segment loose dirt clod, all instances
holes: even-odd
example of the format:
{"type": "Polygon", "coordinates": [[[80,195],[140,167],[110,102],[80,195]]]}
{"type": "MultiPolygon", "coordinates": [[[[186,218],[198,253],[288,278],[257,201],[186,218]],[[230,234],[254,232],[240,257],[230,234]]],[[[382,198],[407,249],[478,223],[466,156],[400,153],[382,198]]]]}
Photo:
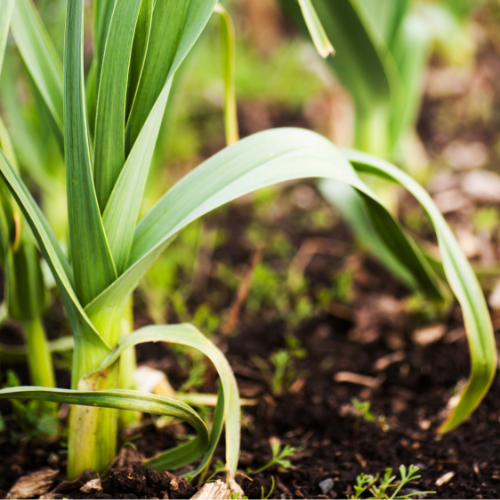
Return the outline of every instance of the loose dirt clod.
{"type": "Polygon", "coordinates": [[[7,494],[6,498],[20,498],[24,499],[37,497],[43,495],[48,492],[54,480],[59,473],[58,470],[48,469],[36,472],[19,478],[7,494]]]}

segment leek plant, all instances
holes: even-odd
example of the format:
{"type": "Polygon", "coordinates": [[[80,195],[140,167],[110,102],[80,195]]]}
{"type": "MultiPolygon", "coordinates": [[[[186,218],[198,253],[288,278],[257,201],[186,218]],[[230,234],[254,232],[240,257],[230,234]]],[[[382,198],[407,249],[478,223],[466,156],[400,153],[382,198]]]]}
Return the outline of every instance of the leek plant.
{"type": "MultiPolygon", "coordinates": [[[[40,261],[34,240],[10,194],[4,183],[0,181],[0,259],[5,277],[5,299],[7,316],[21,324],[27,343],[27,358],[33,385],[55,387],[55,378],[53,365],[45,331],[41,317],[45,308],[46,293],[40,261]]],[[[10,20],[15,5],[11,2],[6,5],[0,24],[0,73],[2,67],[4,50],[7,38],[10,20]]],[[[13,167],[17,170],[17,162],[9,135],[3,122],[0,117],[0,146],[13,167]]],[[[52,403],[45,403],[42,408],[51,411],[56,409],[52,403]]],[[[6,349],[1,351],[7,361],[13,353],[6,349]]]]}
{"type": "MultiPolygon", "coordinates": [[[[329,57],[327,62],[351,96],[355,104],[355,131],[354,148],[389,159],[400,155],[402,143],[415,124],[422,96],[421,88],[423,74],[426,67],[432,41],[443,36],[443,29],[448,36],[457,26],[459,14],[464,15],[474,5],[474,0],[454,1],[447,2],[448,8],[442,5],[414,0],[345,0],[333,2],[329,0],[310,0],[318,13],[327,35],[337,49],[336,57],[329,57]]],[[[283,10],[299,25],[305,27],[299,7],[300,1],[280,0],[283,10]]]]}
{"type": "MultiPolygon", "coordinates": [[[[409,141],[415,138],[415,125],[423,94],[421,90],[423,76],[433,40],[451,38],[460,30],[459,15],[463,16],[473,5],[474,1],[447,2],[448,6],[428,2],[405,0],[310,0],[318,13],[327,35],[332,41],[337,50],[336,56],[328,58],[327,63],[353,98],[355,109],[354,146],[361,151],[388,159],[397,159],[399,164],[406,167],[413,175],[421,177],[422,172],[412,168],[410,158],[404,156],[409,141]]],[[[353,190],[342,184],[331,182],[322,182],[319,187],[323,195],[336,206],[353,230],[359,243],[374,255],[391,272],[401,281],[411,287],[412,281],[405,269],[394,260],[390,252],[369,220],[365,203],[353,190]]],[[[398,191],[384,183],[377,182],[372,187],[395,214],[398,191]]],[[[283,10],[306,32],[298,1],[280,0],[283,10]]]]}
{"type": "MultiPolygon", "coordinates": [[[[216,6],[216,0],[95,0],[94,57],[85,86],[83,53],[84,0],[70,0],[67,4],[63,76],[30,0],[15,0],[14,38],[30,72],[64,138],[69,229],[69,256],[64,252],[45,217],[6,154],[0,149],[0,174],[20,208],[53,275],[72,326],[74,341],[71,389],[19,387],[0,390],[0,398],[22,398],[71,403],[67,475],[72,479],[88,468],[103,472],[115,456],[117,440],[117,410],[132,410],[176,417],[189,423],[198,435],[193,440],[145,461],[156,470],[185,466],[201,458],[191,476],[206,469],[225,425],[226,467],[230,484],[235,479],[240,441],[240,405],[236,380],[224,355],[203,334],[190,325],[149,326],[123,336],[121,325],[132,293],[143,275],[183,228],[209,211],[257,189],[292,179],[321,178],[336,180],[354,188],[366,204],[371,222],[395,259],[407,272],[409,277],[433,300],[442,300],[442,285],[416,246],[357,174],[362,172],[393,181],[409,190],[423,205],[437,233],[446,277],[462,307],[471,351],[472,374],[460,400],[440,429],[444,432],[455,428],[474,410],[486,393],[495,373],[496,357],[491,322],[483,295],[476,278],[451,231],[425,191],[406,174],[390,164],[358,152],[342,151],[314,132],[290,128],[262,132],[232,144],[197,167],[165,193],[142,219],[138,220],[148,172],[175,73],[205,27],[216,6]],[[198,349],[213,362],[221,381],[210,431],[201,417],[186,404],[166,397],[120,388],[119,372],[121,355],[141,342],[169,342],[198,349]]],[[[300,4],[309,17],[311,29],[324,41],[309,1],[300,4]]]]}

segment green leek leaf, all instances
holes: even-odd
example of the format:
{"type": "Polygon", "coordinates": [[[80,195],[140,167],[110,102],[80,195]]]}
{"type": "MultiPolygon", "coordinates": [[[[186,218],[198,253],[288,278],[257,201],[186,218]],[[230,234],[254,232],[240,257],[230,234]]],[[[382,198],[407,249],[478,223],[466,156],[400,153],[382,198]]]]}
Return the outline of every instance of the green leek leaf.
{"type": "Polygon", "coordinates": [[[344,151],[345,156],[359,172],[368,173],[396,182],[411,192],[425,210],[436,232],[445,273],[451,288],[461,306],[471,355],[471,374],[458,404],[440,428],[440,432],[446,432],[456,427],[471,414],[481,401],[491,385],[496,371],[497,363],[496,345],[487,305],[478,280],[445,220],[427,192],[411,177],[390,163],[375,157],[355,151],[344,151]]]}
{"type": "Polygon", "coordinates": [[[103,212],[115,183],[125,162],[125,128],[128,73],[136,24],[141,4],[141,0],[118,1],[113,13],[111,20],[105,49],[98,94],[94,147],[94,173],[96,193],[101,212],[103,212]]]}
{"type": "Polygon", "coordinates": [[[83,307],[88,303],[116,279],[116,272],[110,250],[107,242],[95,192],[91,167],[88,137],[83,72],[83,0],[73,0],[68,3],[65,49],[64,81],[65,85],[65,148],[67,179],[69,226],[70,233],[71,251],[76,293],[83,307]]]}
{"type": "Polygon", "coordinates": [[[25,63],[33,79],[45,101],[60,131],[64,132],[63,91],[63,74],[62,63],[52,42],[39,16],[30,0],[16,0],[12,21],[12,31],[17,45],[25,63]]]}

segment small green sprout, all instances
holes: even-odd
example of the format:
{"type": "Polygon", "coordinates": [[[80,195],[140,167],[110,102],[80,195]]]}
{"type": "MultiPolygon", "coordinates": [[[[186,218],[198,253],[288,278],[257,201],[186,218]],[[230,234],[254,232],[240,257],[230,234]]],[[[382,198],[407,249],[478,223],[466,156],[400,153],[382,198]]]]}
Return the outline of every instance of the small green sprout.
{"type": "Polygon", "coordinates": [[[241,496],[241,493],[238,493],[230,492],[230,499],[235,500],[248,500],[248,497],[246,496],[241,496]]]}
{"type": "Polygon", "coordinates": [[[370,410],[371,404],[369,401],[360,401],[356,398],[351,399],[351,403],[354,409],[354,415],[358,425],[360,420],[364,420],[364,421],[377,424],[386,433],[390,428],[389,424],[388,424],[384,415],[377,415],[370,410]]]}
{"type": "Polygon", "coordinates": [[[269,359],[274,367],[274,373],[269,367],[267,362],[260,357],[254,355],[253,361],[262,373],[270,387],[271,391],[274,396],[281,396],[286,388],[290,386],[297,377],[298,373],[295,364],[295,359],[304,359],[307,355],[307,351],[302,347],[299,339],[292,335],[285,335],[286,348],[277,351],[272,354],[269,359]]]}
{"type": "Polygon", "coordinates": [[[288,469],[293,469],[294,467],[290,461],[285,459],[289,457],[293,457],[296,449],[287,445],[281,450],[281,442],[276,438],[271,438],[270,441],[272,452],[272,459],[266,464],[260,468],[254,471],[247,469],[247,474],[257,474],[275,465],[277,465],[285,471],[288,469]]]}
{"type": "Polygon", "coordinates": [[[221,460],[217,460],[213,465],[213,470],[214,472],[206,479],[205,483],[207,483],[211,481],[217,474],[225,472],[226,468],[225,464],[221,460]]]}
{"type": "Polygon", "coordinates": [[[396,476],[392,475],[393,468],[386,468],[383,478],[379,479],[379,473],[374,476],[362,473],[356,479],[357,483],[354,487],[355,494],[349,497],[352,499],[360,499],[362,494],[367,491],[372,495],[366,498],[375,499],[387,499],[391,500],[400,499],[408,499],[417,496],[430,494],[435,492],[427,491],[422,491],[412,492],[405,494],[400,494],[400,492],[405,485],[422,477],[416,474],[420,468],[411,464],[408,469],[402,464],[399,469],[401,480],[396,482],[396,476]],[[389,489],[394,489],[391,494],[389,489]]]}

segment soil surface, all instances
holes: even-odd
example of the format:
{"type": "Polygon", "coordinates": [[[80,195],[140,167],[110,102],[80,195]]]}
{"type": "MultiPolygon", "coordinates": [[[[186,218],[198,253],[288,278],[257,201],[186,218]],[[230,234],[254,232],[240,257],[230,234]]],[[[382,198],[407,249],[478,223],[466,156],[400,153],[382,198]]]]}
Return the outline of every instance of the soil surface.
{"type": "MultiPolygon", "coordinates": [[[[439,339],[426,346],[414,341],[414,330],[423,323],[413,311],[405,310],[401,305],[411,295],[373,261],[351,248],[346,227],[336,224],[332,230],[314,233],[293,221],[282,220],[279,225],[299,247],[313,236],[327,238],[347,251],[345,259],[318,255],[311,260],[305,272],[309,294],[329,275],[348,265],[356,269],[352,286],[353,301],[348,305],[331,302],[330,311],[290,327],[284,320],[265,321],[272,308],[268,305],[259,315],[243,312],[237,330],[225,338],[219,335],[218,342],[227,355],[236,374],[242,397],[256,400],[257,404],[244,409],[239,481],[249,499],[269,494],[275,482],[270,498],[343,498],[352,494],[357,475],[383,473],[388,466],[396,470],[401,465],[418,465],[422,479],[410,486],[415,490],[437,492],[427,498],[496,498],[500,496],[500,468],[496,455],[500,441],[500,384],[498,377],[485,400],[469,420],[458,429],[444,436],[436,435],[436,429],[443,420],[446,406],[458,384],[466,379],[469,368],[469,358],[458,307],[453,307],[437,324],[439,339]],[[272,393],[269,382],[256,358],[268,359],[270,354],[290,347],[290,337],[303,353],[293,360],[293,378],[285,383],[281,394],[272,393]],[[271,460],[271,443],[277,438],[282,445],[294,447],[290,470],[274,466],[258,474],[251,474],[271,460]],[[347,372],[365,377],[354,383],[339,381],[339,373],[347,372]],[[370,402],[370,415],[352,406],[354,397],[360,402],[370,402]],[[325,494],[319,485],[329,478],[332,488],[325,494]],[[452,478],[440,487],[435,482],[444,477],[452,478]]],[[[6,431],[0,433],[3,460],[0,466],[0,494],[7,492],[17,478],[48,466],[61,471],[55,483],[54,498],[189,498],[196,490],[168,473],[154,473],[134,461],[135,453],[117,465],[103,478],[101,491],[84,494],[79,490],[85,481],[74,484],[64,483],[65,450],[63,441],[45,442],[15,440],[12,434],[19,428],[8,420],[6,431]]],[[[215,251],[213,260],[234,260],[234,265],[250,261],[251,253],[242,242],[245,227],[252,219],[252,205],[243,205],[221,212],[215,217],[230,234],[231,246],[225,245],[215,251]]],[[[174,445],[174,436],[188,432],[184,427],[157,429],[151,421],[135,432],[134,446],[144,457],[174,445]]],[[[164,369],[173,384],[180,384],[186,375],[176,356],[166,348],[146,345],[138,349],[139,362],[164,369]]],[[[216,376],[212,370],[207,370],[201,390],[214,392],[216,376]]],[[[279,266],[271,252],[265,253],[263,262],[279,266]]],[[[140,323],[149,321],[143,311],[136,314],[140,323]]],[[[214,458],[223,459],[223,442],[214,458]]],[[[271,225],[267,229],[278,231],[278,226],[271,225]]]]}

